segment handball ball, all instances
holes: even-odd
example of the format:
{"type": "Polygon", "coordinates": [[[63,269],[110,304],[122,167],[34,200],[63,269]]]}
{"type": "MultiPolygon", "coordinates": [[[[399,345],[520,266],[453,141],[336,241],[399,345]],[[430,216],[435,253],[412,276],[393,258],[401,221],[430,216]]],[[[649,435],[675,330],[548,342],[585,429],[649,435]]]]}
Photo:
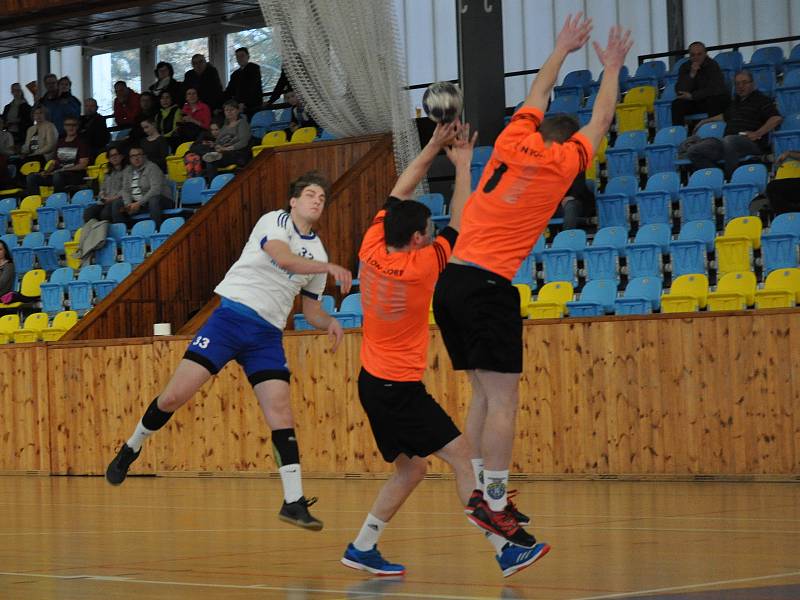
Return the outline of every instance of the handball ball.
{"type": "Polygon", "coordinates": [[[423,107],[428,117],[433,121],[437,123],[449,123],[453,121],[461,114],[463,107],[463,97],[460,89],[452,83],[448,82],[438,82],[430,85],[426,90],[423,96],[422,101],[423,107]]]}

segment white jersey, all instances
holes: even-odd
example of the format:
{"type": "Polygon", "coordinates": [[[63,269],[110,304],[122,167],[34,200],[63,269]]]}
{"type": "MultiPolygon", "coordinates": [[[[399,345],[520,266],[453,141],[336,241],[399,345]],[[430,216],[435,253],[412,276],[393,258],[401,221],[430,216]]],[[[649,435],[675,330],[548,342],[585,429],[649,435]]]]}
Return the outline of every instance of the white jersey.
{"type": "Polygon", "coordinates": [[[294,254],[312,260],[327,262],[327,254],[321,241],[313,232],[309,235],[302,235],[285,210],[276,210],[263,215],[256,224],[239,258],[215,289],[216,294],[250,307],[269,323],[282,330],[285,326],[296,296],[300,293],[319,300],[325,289],[327,274],[294,274],[282,269],[262,248],[267,241],[278,240],[286,243],[294,254]]]}

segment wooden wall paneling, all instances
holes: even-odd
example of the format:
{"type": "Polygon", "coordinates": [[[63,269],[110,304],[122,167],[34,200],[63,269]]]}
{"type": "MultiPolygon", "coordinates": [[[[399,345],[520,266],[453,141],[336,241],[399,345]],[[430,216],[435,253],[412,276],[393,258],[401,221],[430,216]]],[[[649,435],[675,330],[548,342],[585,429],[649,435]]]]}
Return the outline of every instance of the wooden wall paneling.
{"type": "Polygon", "coordinates": [[[658,376],[658,358],[656,341],[658,337],[657,323],[650,320],[642,320],[637,322],[640,331],[636,350],[638,411],[639,421],[638,426],[639,438],[638,451],[640,455],[640,473],[664,472],[665,468],[664,456],[665,448],[663,421],[665,391],[660,384],[658,376]]]}
{"type": "MultiPolygon", "coordinates": [[[[717,389],[712,388],[704,377],[696,377],[696,400],[699,406],[698,425],[698,467],[700,474],[712,473],[726,470],[728,458],[725,454],[725,446],[722,439],[726,438],[722,415],[726,401],[717,389]]],[[[701,320],[692,320],[689,327],[684,326],[684,340],[691,340],[695,347],[695,351],[690,358],[695,365],[699,373],[712,373],[717,361],[713,358],[716,332],[713,321],[701,320]]],[[[726,359],[730,360],[730,356],[726,354],[726,359]]]]}
{"type": "Polygon", "coordinates": [[[612,350],[609,339],[613,332],[613,327],[609,327],[607,323],[598,323],[599,327],[586,326],[586,332],[581,360],[582,370],[586,378],[588,390],[587,397],[587,411],[589,418],[586,423],[587,446],[587,456],[581,469],[604,474],[610,473],[608,442],[608,412],[610,399],[607,382],[613,378],[612,365],[612,350]]]}
{"type": "Polygon", "coordinates": [[[543,324],[535,336],[523,336],[523,359],[524,371],[520,391],[520,406],[531,408],[519,411],[516,427],[521,445],[526,451],[520,452],[516,446],[512,461],[512,469],[516,472],[532,472],[536,473],[551,472],[556,469],[555,458],[556,446],[559,441],[555,428],[559,420],[554,408],[557,374],[552,371],[557,367],[549,361],[550,341],[544,334],[547,325],[543,324]]]}
{"type": "MultiPolygon", "coordinates": [[[[784,415],[792,415],[790,420],[787,424],[790,429],[790,437],[792,441],[793,459],[790,472],[795,473],[800,473],[800,371],[796,360],[791,360],[787,369],[791,377],[791,391],[787,398],[787,406],[784,410],[784,415]]],[[[782,356],[778,368],[785,364],[785,357],[792,357],[800,345],[800,333],[793,318],[790,314],[787,318],[789,333],[787,339],[788,349],[782,356]]]]}
{"type": "Polygon", "coordinates": [[[47,354],[45,346],[40,344],[0,345],[0,362],[3,366],[0,376],[0,421],[3,425],[0,434],[3,451],[0,455],[0,471],[49,471],[50,453],[50,425],[47,386],[47,354]]]}
{"type": "Polygon", "coordinates": [[[791,422],[786,418],[793,414],[792,403],[792,364],[787,369],[779,370],[778,368],[784,356],[791,356],[792,348],[789,344],[791,328],[788,317],[784,314],[780,314],[770,324],[770,339],[774,342],[769,345],[771,353],[765,372],[768,379],[767,386],[770,390],[770,400],[772,417],[775,425],[772,441],[776,449],[775,453],[776,461],[773,468],[782,471],[790,471],[794,463],[794,452],[791,422]]]}
{"type": "MultiPolygon", "coordinates": [[[[128,438],[142,413],[136,405],[136,399],[142,396],[152,398],[152,375],[154,368],[152,345],[146,341],[134,341],[107,344],[56,344],[48,348],[50,403],[52,422],[52,472],[56,474],[102,474],[124,440],[128,438]]],[[[137,471],[153,473],[155,464],[152,455],[146,455],[137,460],[137,471]]]]}

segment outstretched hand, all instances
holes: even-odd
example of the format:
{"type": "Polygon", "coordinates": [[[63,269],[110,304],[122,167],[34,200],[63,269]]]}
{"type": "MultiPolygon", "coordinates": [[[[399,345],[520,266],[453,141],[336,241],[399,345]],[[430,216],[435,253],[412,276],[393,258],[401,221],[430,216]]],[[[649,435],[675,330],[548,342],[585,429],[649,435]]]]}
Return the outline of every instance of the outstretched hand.
{"type": "Polygon", "coordinates": [[[477,140],[478,134],[477,130],[470,137],[470,125],[466,123],[459,127],[451,146],[445,146],[445,152],[449,160],[456,166],[464,166],[468,167],[471,163],[474,146],[477,140]]]}
{"type": "Polygon", "coordinates": [[[594,40],[593,45],[600,61],[606,69],[619,70],[623,65],[627,54],[633,44],[630,30],[623,30],[620,26],[616,25],[610,29],[606,48],[604,49],[594,40]]]}
{"type": "Polygon", "coordinates": [[[459,128],[460,124],[459,120],[457,119],[454,121],[446,124],[442,123],[438,123],[429,142],[430,145],[438,148],[442,148],[451,144],[452,144],[459,128]]]}
{"type": "Polygon", "coordinates": [[[563,27],[556,39],[555,48],[562,50],[567,53],[573,52],[583,47],[589,39],[593,27],[591,19],[585,18],[582,12],[579,12],[575,15],[568,15],[563,27]]]}

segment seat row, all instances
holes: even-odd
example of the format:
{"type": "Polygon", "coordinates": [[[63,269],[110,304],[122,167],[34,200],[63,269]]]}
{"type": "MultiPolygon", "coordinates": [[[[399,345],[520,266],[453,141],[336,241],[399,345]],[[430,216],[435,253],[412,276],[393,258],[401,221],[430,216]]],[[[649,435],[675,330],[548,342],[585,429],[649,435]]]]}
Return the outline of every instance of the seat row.
{"type": "Polygon", "coordinates": [[[22,326],[19,315],[11,314],[0,317],[0,344],[45,341],[57,341],[78,322],[78,314],[74,311],[61,311],[56,314],[51,322],[48,315],[44,312],[34,313],[26,318],[22,326]]]}

